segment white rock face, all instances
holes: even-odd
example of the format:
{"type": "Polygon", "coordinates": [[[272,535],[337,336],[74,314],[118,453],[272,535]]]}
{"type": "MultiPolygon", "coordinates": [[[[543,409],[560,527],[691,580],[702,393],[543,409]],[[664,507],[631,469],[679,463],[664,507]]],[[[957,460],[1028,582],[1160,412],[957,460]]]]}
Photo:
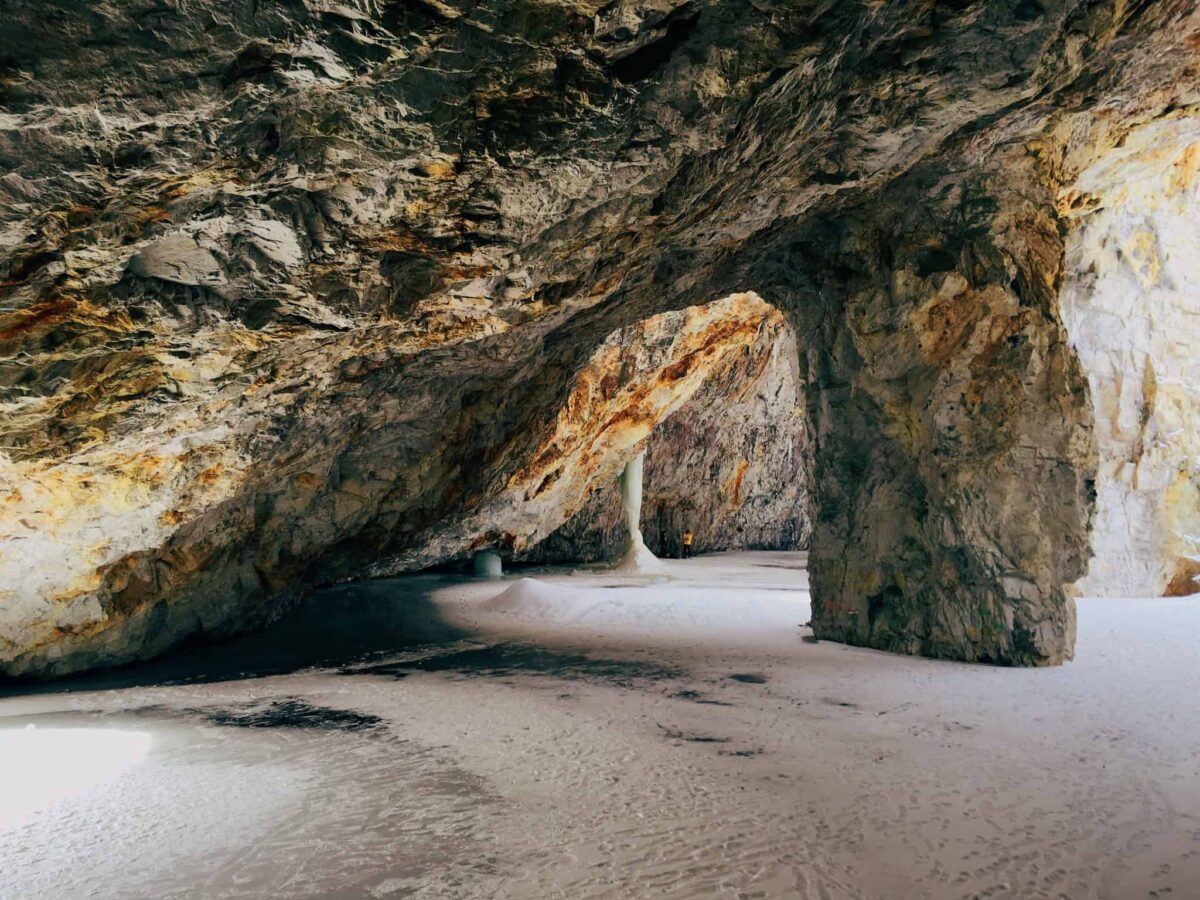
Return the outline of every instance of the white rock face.
{"type": "Polygon", "coordinates": [[[1152,124],[1132,134],[1122,149],[1082,174],[1073,196],[1078,226],[1066,244],[1069,277],[1062,294],[1062,314],[1072,341],[1087,372],[1095,406],[1095,425],[1100,454],[1093,562],[1080,587],[1086,595],[1135,596],[1190,593],[1200,589],[1194,579],[1200,565],[1200,118],[1186,118],[1152,124]]]}
{"type": "Polygon", "coordinates": [[[199,244],[193,237],[183,234],[173,234],[164,237],[148,245],[132,257],[129,264],[130,271],[137,276],[192,286],[224,283],[225,279],[220,264],[213,254],[199,244]]]}

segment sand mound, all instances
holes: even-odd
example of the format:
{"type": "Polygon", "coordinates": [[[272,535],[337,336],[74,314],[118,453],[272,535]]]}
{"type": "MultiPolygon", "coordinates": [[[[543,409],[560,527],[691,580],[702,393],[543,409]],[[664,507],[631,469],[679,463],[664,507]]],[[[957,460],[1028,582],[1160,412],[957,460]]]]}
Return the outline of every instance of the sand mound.
{"type": "Polygon", "coordinates": [[[557,617],[574,612],[579,596],[577,591],[568,590],[558,586],[547,584],[531,578],[521,578],[497,595],[482,604],[483,608],[491,612],[542,617],[557,617]]]}

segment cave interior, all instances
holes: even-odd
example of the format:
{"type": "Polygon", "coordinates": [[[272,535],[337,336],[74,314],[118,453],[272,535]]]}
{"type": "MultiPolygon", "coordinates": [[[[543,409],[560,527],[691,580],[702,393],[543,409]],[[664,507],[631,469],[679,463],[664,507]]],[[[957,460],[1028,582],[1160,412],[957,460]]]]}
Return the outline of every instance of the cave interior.
{"type": "Polygon", "coordinates": [[[817,636],[895,652],[1010,665],[1056,665],[1073,654],[1076,595],[1186,595],[1197,589],[1200,479],[1195,461],[1198,139],[1195,10],[1189,2],[807,2],[668,0],[280,4],[76,3],[14,0],[0,38],[0,386],[5,536],[0,553],[0,670],[12,676],[55,675],[155,656],[183,640],[255,628],[319,585],[419,571],[493,549],[511,562],[597,561],[622,540],[612,492],[621,467],[640,449],[647,455],[646,540],[666,556],[690,528],[704,549],[807,548],[817,636]]]}

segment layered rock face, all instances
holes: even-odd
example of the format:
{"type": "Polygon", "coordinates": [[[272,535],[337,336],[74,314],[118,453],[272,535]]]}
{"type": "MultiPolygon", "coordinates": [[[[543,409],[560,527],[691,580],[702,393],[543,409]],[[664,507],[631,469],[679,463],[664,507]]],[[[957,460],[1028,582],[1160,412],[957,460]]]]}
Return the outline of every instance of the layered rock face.
{"type": "MultiPolygon", "coordinates": [[[[201,457],[207,468],[196,471],[190,446],[168,441],[126,459],[103,447],[63,464],[16,464],[23,481],[7,498],[27,532],[0,561],[0,577],[22,601],[3,604],[0,625],[9,645],[20,650],[7,664],[13,672],[57,672],[151,655],[198,630],[218,634],[264,621],[301,586],[359,575],[384,575],[416,569],[484,547],[515,551],[551,532],[579,507],[594,482],[612,480],[633,448],[716,372],[747,350],[774,345],[783,329],[782,315],[752,294],[739,294],[702,306],[664,313],[608,335],[587,359],[573,361],[563,395],[548,397],[556,413],[545,422],[543,407],[521,399],[546,397],[546,379],[560,376],[552,348],[499,341],[482,361],[457,352],[419,367],[400,366],[385,354],[373,362],[352,355],[341,362],[360,370],[321,402],[286,423],[291,435],[253,467],[201,457]],[[147,473],[118,469],[122,480],[105,481],[88,473],[122,466],[151,465],[147,473]],[[52,565],[30,565],[49,560],[54,545],[76,547],[78,555],[52,565]],[[130,542],[151,543],[151,550],[129,552],[130,542]]],[[[269,406],[242,426],[253,435],[271,419],[269,406]]],[[[568,342],[558,352],[578,352],[579,346],[568,342]]]]}
{"type": "Polygon", "coordinates": [[[898,3],[760,0],[545,2],[160,0],[12,0],[0,25],[0,536],[0,670],[45,675],[148,656],[191,634],[219,634],[266,619],[295,593],[327,580],[401,571],[489,544],[520,549],[555,530],[706,378],[755,343],[779,309],[797,335],[811,470],[813,622],[819,636],[908,652],[1021,664],[1057,663],[1072,652],[1071,586],[1086,570],[1094,495],[1119,476],[1098,475],[1091,388],[1099,368],[1074,352],[1059,309],[1064,285],[1084,285],[1077,249],[1108,229],[1079,186],[1154,130],[1176,128],[1200,103],[1200,15],[1189,0],[1022,0],[898,3]],[[644,350],[619,345],[631,328],[644,350]]]}
{"type": "MultiPolygon", "coordinates": [[[[808,488],[809,450],[794,334],[783,325],[764,329],[760,340],[713,371],[692,398],[658,426],[646,441],[641,529],[646,544],[657,556],[680,556],[683,530],[693,531],[695,552],[726,550],[794,550],[806,548],[811,531],[808,488]]],[[[629,537],[616,480],[597,482],[583,507],[558,529],[518,558],[535,562],[596,562],[618,559],[629,537]]]]}
{"type": "MultiPolygon", "coordinates": [[[[488,547],[521,558],[528,549],[557,531],[566,519],[578,516],[590,493],[615,484],[624,464],[644,446],[649,435],[670,430],[666,424],[704,401],[713,384],[725,385],[728,376],[745,375],[756,386],[762,373],[792,347],[782,315],[754,294],[736,294],[713,303],[663,313],[612,333],[573,376],[555,418],[537,434],[515,434],[508,449],[514,459],[524,460],[502,483],[457,515],[443,518],[412,541],[412,550],[366,563],[366,573],[383,575],[417,568],[470,551],[488,547]]],[[[622,523],[619,548],[627,543],[629,529],[622,523]]],[[[782,401],[763,411],[784,413],[782,401]]],[[[763,386],[786,392],[785,384],[778,383],[763,386]]],[[[786,510],[777,506],[772,510],[782,517],[786,510]]]]}
{"type": "Polygon", "coordinates": [[[1120,150],[1085,171],[1063,203],[1073,226],[1067,247],[1069,277],[1062,294],[1063,318],[1088,376],[1095,409],[1100,456],[1092,564],[1080,587],[1085,593],[1137,597],[1200,592],[1200,456],[1200,250],[1200,117],[1183,117],[1145,127],[1130,135],[1120,150]]]}

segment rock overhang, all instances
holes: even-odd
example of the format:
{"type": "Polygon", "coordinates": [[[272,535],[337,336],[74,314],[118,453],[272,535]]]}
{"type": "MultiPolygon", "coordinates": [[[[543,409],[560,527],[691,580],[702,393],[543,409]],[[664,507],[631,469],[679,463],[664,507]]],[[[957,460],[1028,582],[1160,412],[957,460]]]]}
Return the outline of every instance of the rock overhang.
{"type": "MultiPolygon", "coordinates": [[[[3,34],[0,245],[5,449],[9,483],[38,513],[7,519],[8,614],[32,601],[37,561],[59,559],[86,599],[98,578],[120,588],[100,606],[140,609],[135,655],[157,652],[182,635],[252,623],[310,577],[341,577],[405,555],[439,523],[450,529],[503,494],[522,461],[521,435],[542,434],[607,334],[751,286],[786,313],[799,338],[815,464],[814,591],[825,635],[904,651],[1022,663],[1057,662],[1071,651],[1070,585],[1086,566],[1095,457],[1090,391],[1058,316],[1070,187],[1139,128],[1184,117],[1196,106],[1196,11],[1184,2],[1153,4],[506,3],[483,9],[444,4],[381,8],[367,1],[257,13],[240,2],[207,19],[205,3],[159,13],[152,35],[133,24],[152,5],[58,2],[60,29],[48,28],[43,3],[17,2],[3,34]],[[14,545],[105,505],[112,492],[138,510],[75,553],[24,556],[14,545]],[[192,578],[220,600],[205,612],[171,613],[172,584],[192,578]],[[305,523],[283,535],[263,528],[276,515],[305,523]],[[147,71],[175,90],[144,91],[147,71]]],[[[101,664],[130,651],[102,642],[70,661],[73,634],[90,601],[49,634],[63,658],[45,671],[101,664]]]]}

